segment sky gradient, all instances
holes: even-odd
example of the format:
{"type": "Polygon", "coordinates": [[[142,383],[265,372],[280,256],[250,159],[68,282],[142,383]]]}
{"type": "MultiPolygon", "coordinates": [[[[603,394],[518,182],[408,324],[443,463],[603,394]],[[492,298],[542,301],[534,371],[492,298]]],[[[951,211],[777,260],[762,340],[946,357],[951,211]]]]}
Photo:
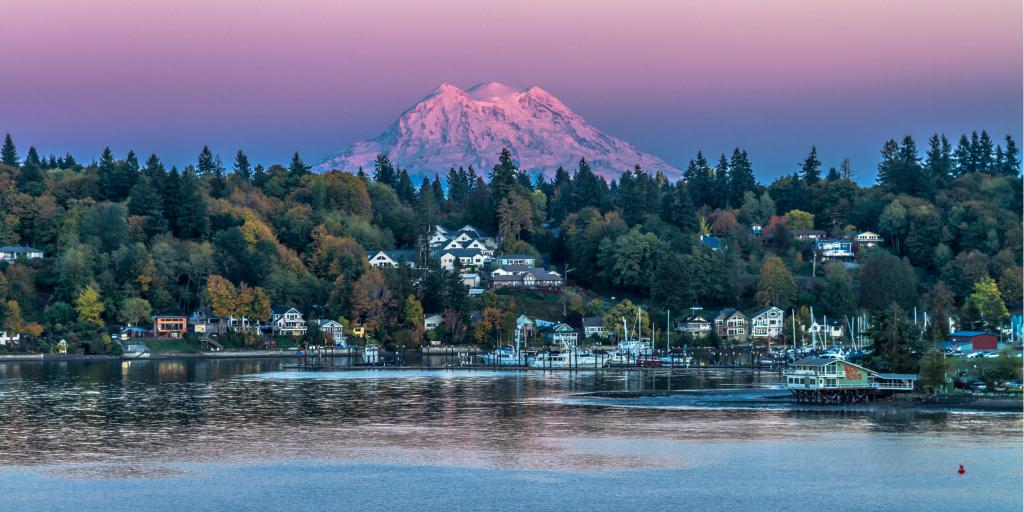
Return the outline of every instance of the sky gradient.
{"type": "Polygon", "coordinates": [[[600,129],[682,168],[699,148],[712,156],[739,146],[748,149],[761,181],[794,171],[813,143],[828,168],[849,155],[862,182],[873,180],[878,151],[885,140],[908,133],[921,140],[937,130],[954,138],[964,131],[987,129],[998,140],[1006,134],[1021,138],[1022,98],[1022,7],[1019,1],[872,0],[676,1],[596,2],[582,0],[442,1],[216,0],[4,0],[5,29],[0,34],[4,57],[0,72],[0,132],[10,132],[22,151],[35,144],[42,154],[71,152],[81,160],[95,159],[106,144],[120,156],[130,148],[144,156],[155,152],[171,165],[191,162],[206,143],[229,164],[239,147],[259,162],[283,162],[297,149],[310,164],[359,140],[375,137],[396,117],[444,81],[465,87],[487,80],[543,87],[600,129]]]}

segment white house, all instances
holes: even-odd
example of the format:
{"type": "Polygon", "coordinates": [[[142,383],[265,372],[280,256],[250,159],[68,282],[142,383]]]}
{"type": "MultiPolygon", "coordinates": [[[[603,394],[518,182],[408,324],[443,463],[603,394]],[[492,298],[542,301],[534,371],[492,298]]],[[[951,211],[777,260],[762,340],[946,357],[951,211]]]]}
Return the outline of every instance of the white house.
{"type": "Polygon", "coordinates": [[[491,272],[491,284],[492,288],[514,287],[525,288],[559,288],[563,286],[564,282],[563,278],[556,271],[549,271],[542,268],[514,267],[509,269],[501,268],[491,272]]]}
{"type": "Polygon", "coordinates": [[[439,256],[440,266],[447,270],[455,270],[456,260],[465,268],[481,268],[490,259],[478,249],[453,249],[439,252],[439,256]]]}
{"type": "Polygon", "coordinates": [[[603,318],[599,317],[584,317],[582,323],[584,337],[588,338],[596,336],[602,338],[606,336],[606,331],[603,318]]]}
{"type": "Polygon", "coordinates": [[[476,288],[480,286],[481,279],[479,274],[475,273],[465,273],[460,276],[464,285],[470,288],[476,288]]]}
{"type": "Polygon", "coordinates": [[[7,331],[0,331],[0,346],[7,346],[16,343],[20,340],[20,334],[15,333],[9,336],[7,331]]]}
{"type": "Polygon", "coordinates": [[[499,266],[515,266],[534,267],[536,264],[536,260],[533,256],[520,254],[510,254],[506,255],[501,255],[495,258],[499,266]]]}
{"type": "Polygon", "coordinates": [[[866,247],[874,247],[882,243],[883,240],[881,236],[873,232],[865,231],[854,235],[854,241],[866,247]]]}
{"type": "Polygon", "coordinates": [[[545,342],[551,345],[566,345],[573,346],[577,343],[578,337],[578,333],[570,326],[564,323],[559,323],[544,331],[544,336],[545,342]]]}
{"type": "Polygon", "coordinates": [[[328,319],[317,319],[312,321],[313,324],[317,326],[322,334],[327,335],[329,334],[336,345],[344,345],[346,340],[344,332],[344,326],[340,323],[334,320],[328,319]]]}
{"type": "Polygon", "coordinates": [[[772,306],[755,311],[749,316],[750,326],[750,333],[752,337],[762,339],[776,338],[782,335],[784,324],[784,311],[777,307],[772,306]]]}
{"type": "Polygon", "coordinates": [[[439,314],[433,314],[428,316],[424,317],[423,323],[424,325],[424,329],[429,331],[437,328],[441,326],[443,322],[443,317],[439,314]]]}
{"type": "Polygon", "coordinates": [[[271,312],[271,330],[275,335],[294,336],[302,336],[306,334],[307,326],[302,313],[295,308],[291,307],[274,307],[271,312]]]}
{"type": "Polygon", "coordinates": [[[818,257],[824,260],[832,261],[839,260],[847,260],[854,257],[852,242],[845,240],[840,240],[822,239],[815,242],[815,251],[818,257]]]}
{"type": "Polygon", "coordinates": [[[417,256],[416,251],[412,250],[393,250],[387,251],[379,250],[381,251],[367,252],[368,263],[375,268],[386,267],[396,268],[403,262],[408,266],[415,267],[417,256]]]}
{"type": "Polygon", "coordinates": [[[31,259],[43,258],[44,254],[42,250],[24,246],[0,246],[0,261],[14,261],[20,257],[31,259]]]}

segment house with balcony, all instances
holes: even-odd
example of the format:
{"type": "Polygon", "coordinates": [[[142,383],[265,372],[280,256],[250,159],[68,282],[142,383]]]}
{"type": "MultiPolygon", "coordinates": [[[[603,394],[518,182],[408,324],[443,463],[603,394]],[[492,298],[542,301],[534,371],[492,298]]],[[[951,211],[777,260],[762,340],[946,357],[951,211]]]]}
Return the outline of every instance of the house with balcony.
{"type": "Polygon", "coordinates": [[[883,238],[879,235],[873,232],[867,231],[856,233],[853,237],[853,241],[863,247],[874,247],[881,244],[883,242],[883,238]]]}
{"type": "Polygon", "coordinates": [[[576,330],[564,322],[560,322],[543,330],[543,338],[546,345],[575,346],[578,340],[578,334],[576,330]]]}
{"type": "Polygon", "coordinates": [[[712,331],[713,321],[700,314],[688,316],[676,325],[676,331],[693,336],[707,336],[712,331]]]}
{"type": "Polygon", "coordinates": [[[454,270],[458,266],[465,268],[471,268],[480,269],[491,259],[478,249],[452,249],[450,250],[442,250],[435,253],[440,263],[441,267],[449,271],[454,270]]]}
{"type": "Polygon", "coordinates": [[[300,311],[293,307],[274,307],[271,311],[270,327],[273,334],[280,336],[304,336],[307,331],[307,325],[303,315],[300,311]]]}
{"type": "Polygon", "coordinates": [[[344,326],[339,322],[329,319],[314,319],[311,323],[316,326],[321,333],[325,338],[334,341],[335,346],[344,346],[346,343],[346,337],[344,331],[344,326]]]}
{"type": "Polygon", "coordinates": [[[823,261],[848,261],[853,259],[855,255],[853,251],[853,244],[850,240],[828,239],[822,239],[815,242],[815,251],[816,257],[823,261]]]}
{"type": "Polygon", "coordinates": [[[772,306],[752,312],[749,316],[750,336],[759,340],[780,338],[782,334],[784,326],[784,311],[777,307],[772,306]]]}
{"type": "Polygon", "coordinates": [[[897,392],[912,392],[918,375],[910,374],[880,373],[842,359],[812,357],[793,362],[785,372],[785,385],[794,395],[798,401],[821,404],[833,404],[866,402],[878,397],[890,395],[897,392]]]}
{"type": "Polygon", "coordinates": [[[496,289],[499,288],[532,288],[536,289],[541,288],[549,289],[560,288],[564,285],[564,280],[557,272],[546,270],[542,268],[517,268],[513,270],[497,269],[491,273],[491,287],[496,289]]]}
{"type": "Polygon", "coordinates": [[[495,258],[498,265],[503,267],[508,266],[513,266],[532,267],[536,266],[536,260],[533,256],[520,254],[509,254],[505,255],[500,255],[495,258]]]}
{"type": "Polygon", "coordinates": [[[605,338],[607,334],[603,319],[602,317],[584,317],[582,320],[582,326],[585,339],[586,338],[596,337],[605,338]]]}
{"type": "Polygon", "coordinates": [[[746,315],[734,308],[726,308],[721,311],[714,317],[713,322],[714,328],[719,337],[728,340],[745,340],[749,333],[749,321],[746,315]]]}
{"type": "Polygon", "coordinates": [[[188,331],[188,319],[184,316],[162,315],[153,317],[153,333],[156,338],[182,338],[188,331]]]}

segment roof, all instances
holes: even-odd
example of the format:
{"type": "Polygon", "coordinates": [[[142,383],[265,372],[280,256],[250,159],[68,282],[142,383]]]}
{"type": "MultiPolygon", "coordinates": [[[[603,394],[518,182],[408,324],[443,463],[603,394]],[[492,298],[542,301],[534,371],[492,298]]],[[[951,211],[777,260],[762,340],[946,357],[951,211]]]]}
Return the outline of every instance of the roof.
{"type": "Polygon", "coordinates": [[[822,230],[818,230],[810,229],[812,230],[800,229],[795,229],[790,232],[795,236],[802,236],[800,235],[808,236],[812,235],[817,236],[828,236],[827,232],[822,230]]]}
{"type": "Polygon", "coordinates": [[[176,318],[174,319],[181,318],[187,318],[186,315],[156,315],[152,317],[155,319],[159,319],[176,318]]]}
{"type": "Polygon", "coordinates": [[[405,260],[406,261],[416,261],[416,250],[378,250],[376,251],[371,251],[367,253],[369,259],[381,253],[384,253],[390,258],[395,261],[405,260]]]}
{"type": "Polygon", "coordinates": [[[952,337],[970,337],[987,334],[988,335],[996,336],[996,334],[990,332],[982,331],[958,331],[949,335],[952,337]]]}
{"type": "Polygon", "coordinates": [[[291,307],[272,307],[271,310],[272,314],[283,314],[288,312],[289,311],[294,309],[294,310],[298,311],[297,308],[291,307]]]}
{"type": "Polygon", "coordinates": [[[824,366],[828,364],[840,360],[835,358],[808,357],[808,358],[801,359],[791,363],[791,366],[824,366]]]}
{"type": "Polygon", "coordinates": [[[477,249],[451,249],[447,250],[439,251],[439,255],[450,254],[453,256],[462,258],[463,257],[473,257],[478,255],[482,255],[481,250],[477,249]]]}
{"type": "Polygon", "coordinates": [[[765,307],[754,311],[750,313],[749,317],[752,318],[756,317],[770,311],[774,309],[780,309],[774,306],[768,306],[770,307],[765,307]]]}
{"type": "Polygon", "coordinates": [[[714,236],[701,236],[701,242],[705,245],[713,249],[719,249],[721,246],[721,242],[719,238],[714,236]]]}
{"type": "Polygon", "coordinates": [[[26,246],[0,246],[0,252],[16,253],[44,252],[40,249],[37,249],[26,246]]]}
{"type": "Polygon", "coordinates": [[[886,373],[885,373],[876,373],[877,378],[888,380],[917,380],[918,376],[915,374],[886,373]]]}
{"type": "Polygon", "coordinates": [[[585,327],[604,327],[603,317],[584,317],[581,324],[585,327]]]}
{"type": "Polygon", "coordinates": [[[496,258],[500,260],[503,259],[532,259],[536,260],[537,258],[531,255],[521,254],[509,254],[505,255],[501,255],[496,258]]]}

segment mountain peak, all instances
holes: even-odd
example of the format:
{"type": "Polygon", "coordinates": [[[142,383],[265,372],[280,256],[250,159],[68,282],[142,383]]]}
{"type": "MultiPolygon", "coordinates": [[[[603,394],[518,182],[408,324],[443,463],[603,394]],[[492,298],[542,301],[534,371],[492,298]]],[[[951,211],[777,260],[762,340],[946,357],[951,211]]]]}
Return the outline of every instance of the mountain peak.
{"type": "Polygon", "coordinates": [[[357,143],[314,168],[320,172],[335,169],[353,171],[361,167],[370,169],[377,154],[384,153],[394,162],[417,176],[444,172],[451,167],[472,165],[483,171],[493,166],[502,149],[509,148],[522,168],[528,172],[552,175],[558,167],[574,169],[581,157],[586,157],[595,172],[614,179],[638,164],[650,172],[663,171],[670,176],[678,176],[680,171],[657,157],[642,153],[626,142],[602,132],[588,123],[547,91],[536,86],[524,88],[497,82],[483,82],[465,90],[444,82],[424,99],[401,114],[399,118],[377,138],[357,143]]]}

